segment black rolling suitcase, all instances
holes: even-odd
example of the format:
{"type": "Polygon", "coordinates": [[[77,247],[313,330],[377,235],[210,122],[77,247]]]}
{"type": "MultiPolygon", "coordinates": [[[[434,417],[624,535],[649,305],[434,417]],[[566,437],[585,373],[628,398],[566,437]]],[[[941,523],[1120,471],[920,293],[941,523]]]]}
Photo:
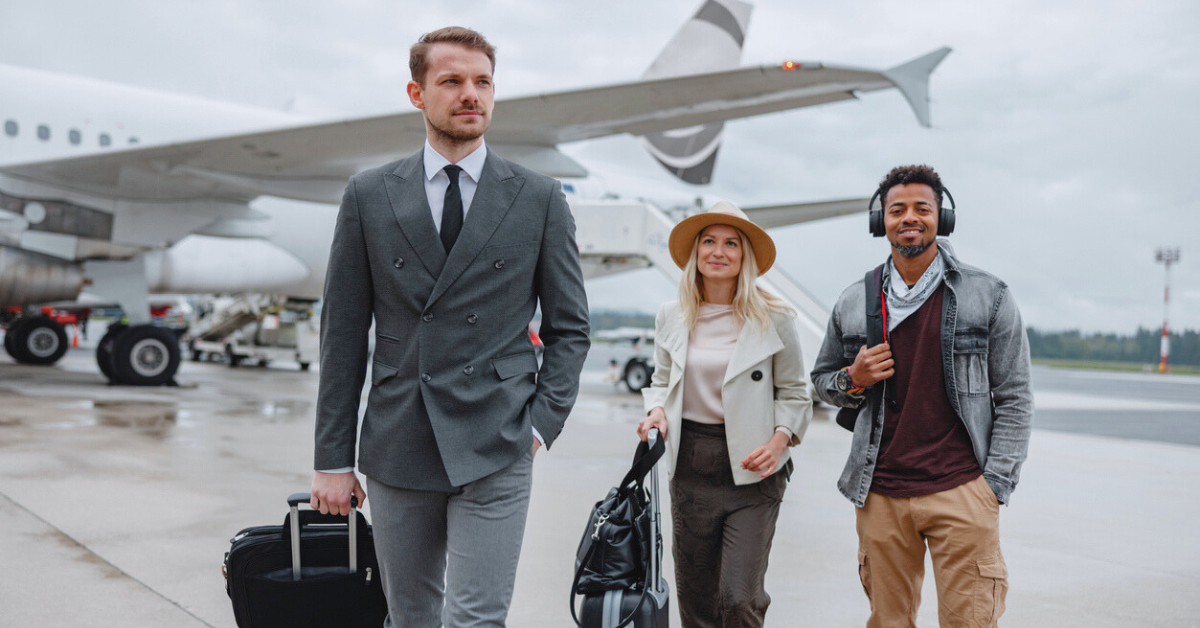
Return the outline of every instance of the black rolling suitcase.
{"type": "MultiPolygon", "coordinates": [[[[572,586],[571,605],[573,619],[580,628],[666,628],[669,624],[669,587],[660,570],[663,547],[658,491],[657,460],[662,456],[665,445],[658,437],[658,430],[651,430],[649,443],[640,444],[632,468],[619,487],[615,487],[594,509],[577,556],[575,579],[572,586]],[[620,498],[623,490],[632,491],[633,502],[645,508],[641,515],[648,519],[649,538],[637,538],[634,544],[640,547],[640,569],[618,569],[620,577],[607,579],[594,572],[587,579],[588,565],[596,554],[606,551],[605,542],[623,544],[622,534],[607,537],[599,532],[608,521],[604,511],[614,498],[620,498]],[[575,610],[575,598],[577,594],[584,596],[578,615],[575,610]]],[[[630,533],[640,537],[636,524],[630,533]]]]}
{"type": "Polygon", "coordinates": [[[370,526],[353,506],[348,519],[311,510],[299,510],[298,504],[310,502],[310,494],[298,493],[287,497],[290,510],[282,525],[249,527],[239,532],[231,541],[231,549],[226,553],[223,570],[237,625],[241,628],[307,627],[316,628],[382,627],[387,612],[370,526]]]}

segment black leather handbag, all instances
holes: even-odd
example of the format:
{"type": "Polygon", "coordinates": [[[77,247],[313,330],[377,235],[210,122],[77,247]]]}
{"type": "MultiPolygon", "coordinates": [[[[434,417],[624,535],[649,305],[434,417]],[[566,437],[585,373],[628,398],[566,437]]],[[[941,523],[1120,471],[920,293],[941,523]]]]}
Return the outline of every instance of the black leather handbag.
{"type": "MultiPolygon", "coordinates": [[[[666,625],[668,590],[659,572],[661,541],[656,493],[647,491],[645,479],[665,452],[663,439],[651,438],[653,444],[639,443],[632,466],[621,482],[593,507],[577,551],[576,570],[571,592],[571,612],[576,624],[582,627],[622,628],[632,622],[635,627],[666,625]],[[584,596],[582,619],[576,609],[576,595],[584,596]]],[[[649,489],[657,490],[657,475],[652,475],[649,489]]]]}

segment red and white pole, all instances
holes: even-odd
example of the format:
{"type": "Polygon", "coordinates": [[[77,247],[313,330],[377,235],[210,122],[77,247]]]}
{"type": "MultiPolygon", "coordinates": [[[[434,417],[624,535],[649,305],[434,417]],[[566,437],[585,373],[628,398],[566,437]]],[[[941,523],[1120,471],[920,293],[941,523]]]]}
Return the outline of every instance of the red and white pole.
{"type": "Polygon", "coordinates": [[[1168,326],[1170,285],[1169,284],[1169,275],[1171,264],[1179,261],[1179,248],[1159,248],[1156,252],[1156,261],[1163,263],[1165,267],[1164,302],[1164,309],[1162,333],[1160,348],[1160,362],[1159,369],[1160,373],[1166,373],[1169,350],[1169,330],[1168,326]]]}

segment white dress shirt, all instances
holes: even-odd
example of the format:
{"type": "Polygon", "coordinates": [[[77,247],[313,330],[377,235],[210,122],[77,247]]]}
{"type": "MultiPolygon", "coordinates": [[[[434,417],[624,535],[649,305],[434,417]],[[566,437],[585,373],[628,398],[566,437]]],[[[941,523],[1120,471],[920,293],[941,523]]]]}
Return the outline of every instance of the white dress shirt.
{"type": "MultiPolygon", "coordinates": [[[[435,229],[440,232],[445,196],[450,184],[449,177],[443,168],[452,163],[435,150],[427,139],[424,146],[423,155],[425,177],[424,186],[435,229]]],[[[481,143],[479,147],[456,163],[463,170],[459,174],[459,184],[463,208],[464,224],[481,177],[487,153],[486,143],[481,143]]],[[[354,471],[353,466],[329,470],[317,470],[324,473],[344,473],[354,471]]],[[[545,447],[545,441],[534,427],[532,434],[541,445],[545,447]]]]}
{"type": "MultiPolygon", "coordinates": [[[[449,177],[443,169],[452,163],[435,150],[426,139],[423,154],[425,177],[424,186],[434,225],[440,234],[445,194],[450,184],[449,177]]],[[[464,224],[481,177],[487,153],[486,145],[482,143],[479,147],[455,164],[463,169],[459,176],[459,184],[463,206],[464,224]]]]}

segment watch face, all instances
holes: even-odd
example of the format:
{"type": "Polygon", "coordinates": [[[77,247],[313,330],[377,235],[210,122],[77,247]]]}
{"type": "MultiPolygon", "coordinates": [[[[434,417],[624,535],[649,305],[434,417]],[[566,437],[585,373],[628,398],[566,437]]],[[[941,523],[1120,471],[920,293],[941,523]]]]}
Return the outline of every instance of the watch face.
{"type": "Polygon", "coordinates": [[[852,386],[852,381],[848,372],[844,370],[838,372],[836,379],[836,382],[839,389],[844,392],[848,391],[852,386]]]}

